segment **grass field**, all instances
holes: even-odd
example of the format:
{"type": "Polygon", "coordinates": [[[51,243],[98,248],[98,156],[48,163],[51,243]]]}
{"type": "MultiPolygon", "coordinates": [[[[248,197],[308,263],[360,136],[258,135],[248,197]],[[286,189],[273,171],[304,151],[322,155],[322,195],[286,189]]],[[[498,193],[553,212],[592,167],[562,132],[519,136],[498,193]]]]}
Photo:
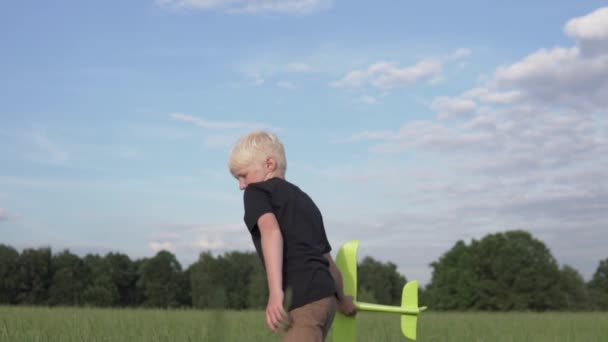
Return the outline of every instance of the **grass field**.
{"type": "MultiPolygon", "coordinates": [[[[279,339],[265,328],[263,311],[218,311],[106,309],[54,308],[0,307],[0,341],[58,341],[65,342],[80,341],[84,342],[103,341],[147,342],[158,341],[275,341],[279,339]]],[[[608,341],[608,313],[430,313],[422,313],[419,323],[418,341],[608,341]]],[[[360,313],[358,317],[358,341],[407,341],[400,333],[398,315],[360,313]]]]}

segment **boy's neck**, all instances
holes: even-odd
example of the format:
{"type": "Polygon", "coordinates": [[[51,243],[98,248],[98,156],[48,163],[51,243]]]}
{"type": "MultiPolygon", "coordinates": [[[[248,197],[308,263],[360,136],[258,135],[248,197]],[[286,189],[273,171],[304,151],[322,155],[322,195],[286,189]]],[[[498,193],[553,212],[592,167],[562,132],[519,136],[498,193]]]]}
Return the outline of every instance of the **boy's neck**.
{"type": "Polygon", "coordinates": [[[265,181],[275,178],[276,178],[280,179],[285,180],[285,177],[281,175],[276,175],[270,174],[266,176],[264,180],[265,181]]]}

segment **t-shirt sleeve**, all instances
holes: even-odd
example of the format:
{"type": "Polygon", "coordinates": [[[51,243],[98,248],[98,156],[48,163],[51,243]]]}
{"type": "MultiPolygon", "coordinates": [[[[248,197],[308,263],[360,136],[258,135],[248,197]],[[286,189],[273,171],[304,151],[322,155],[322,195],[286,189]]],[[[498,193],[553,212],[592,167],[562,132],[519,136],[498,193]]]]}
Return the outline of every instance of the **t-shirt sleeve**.
{"type": "Polygon", "coordinates": [[[249,186],[245,189],[244,196],[244,206],[245,210],[244,221],[250,231],[253,231],[257,224],[258,219],[264,214],[269,212],[273,212],[270,195],[268,192],[253,186],[249,186]]]}
{"type": "Polygon", "coordinates": [[[323,242],[324,244],[322,254],[330,253],[332,249],[327,237],[327,235],[324,226],[322,216],[321,218],[322,226],[323,242]]]}

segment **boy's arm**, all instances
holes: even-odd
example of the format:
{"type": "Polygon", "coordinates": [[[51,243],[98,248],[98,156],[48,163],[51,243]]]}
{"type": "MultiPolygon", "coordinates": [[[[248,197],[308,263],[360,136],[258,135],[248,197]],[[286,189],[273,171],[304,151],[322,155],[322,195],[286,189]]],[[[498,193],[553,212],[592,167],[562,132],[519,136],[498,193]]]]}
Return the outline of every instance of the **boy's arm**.
{"type": "Polygon", "coordinates": [[[269,291],[269,296],[266,311],[266,319],[268,327],[273,331],[277,331],[281,322],[286,316],[283,306],[284,295],[282,285],[283,238],[276,218],[273,213],[266,213],[259,217],[257,224],[261,235],[261,245],[263,253],[269,291]]]}
{"type": "Polygon", "coordinates": [[[323,256],[328,260],[330,272],[334,280],[336,287],[336,294],[338,302],[338,308],[340,312],[346,315],[352,315],[356,314],[356,307],[353,301],[352,296],[344,294],[342,276],[340,271],[336,265],[330,253],[327,253],[323,256]]]}

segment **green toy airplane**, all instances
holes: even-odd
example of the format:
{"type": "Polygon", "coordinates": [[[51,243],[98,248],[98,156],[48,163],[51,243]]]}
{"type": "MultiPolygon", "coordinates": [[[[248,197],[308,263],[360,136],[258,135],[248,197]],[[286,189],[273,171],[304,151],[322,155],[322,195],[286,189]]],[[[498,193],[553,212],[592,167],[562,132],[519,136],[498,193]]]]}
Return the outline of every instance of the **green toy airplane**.
{"type": "MultiPolygon", "coordinates": [[[[415,340],[418,314],[426,309],[426,307],[418,307],[418,285],[417,281],[408,282],[403,289],[401,307],[366,303],[357,301],[357,252],[359,245],[359,240],[352,240],[345,243],[338,252],[336,259],[336,264],[342,273],[344,293],[352,296],[358,311],[366,311],[396,313],[401,313],[401,329],[405,337],[415,340]]],[[[332,326],[332,336],[333,342],[352,342],[356,341],[356,333],[355,316],[345,316],[338,312],[332,326]]]]}

